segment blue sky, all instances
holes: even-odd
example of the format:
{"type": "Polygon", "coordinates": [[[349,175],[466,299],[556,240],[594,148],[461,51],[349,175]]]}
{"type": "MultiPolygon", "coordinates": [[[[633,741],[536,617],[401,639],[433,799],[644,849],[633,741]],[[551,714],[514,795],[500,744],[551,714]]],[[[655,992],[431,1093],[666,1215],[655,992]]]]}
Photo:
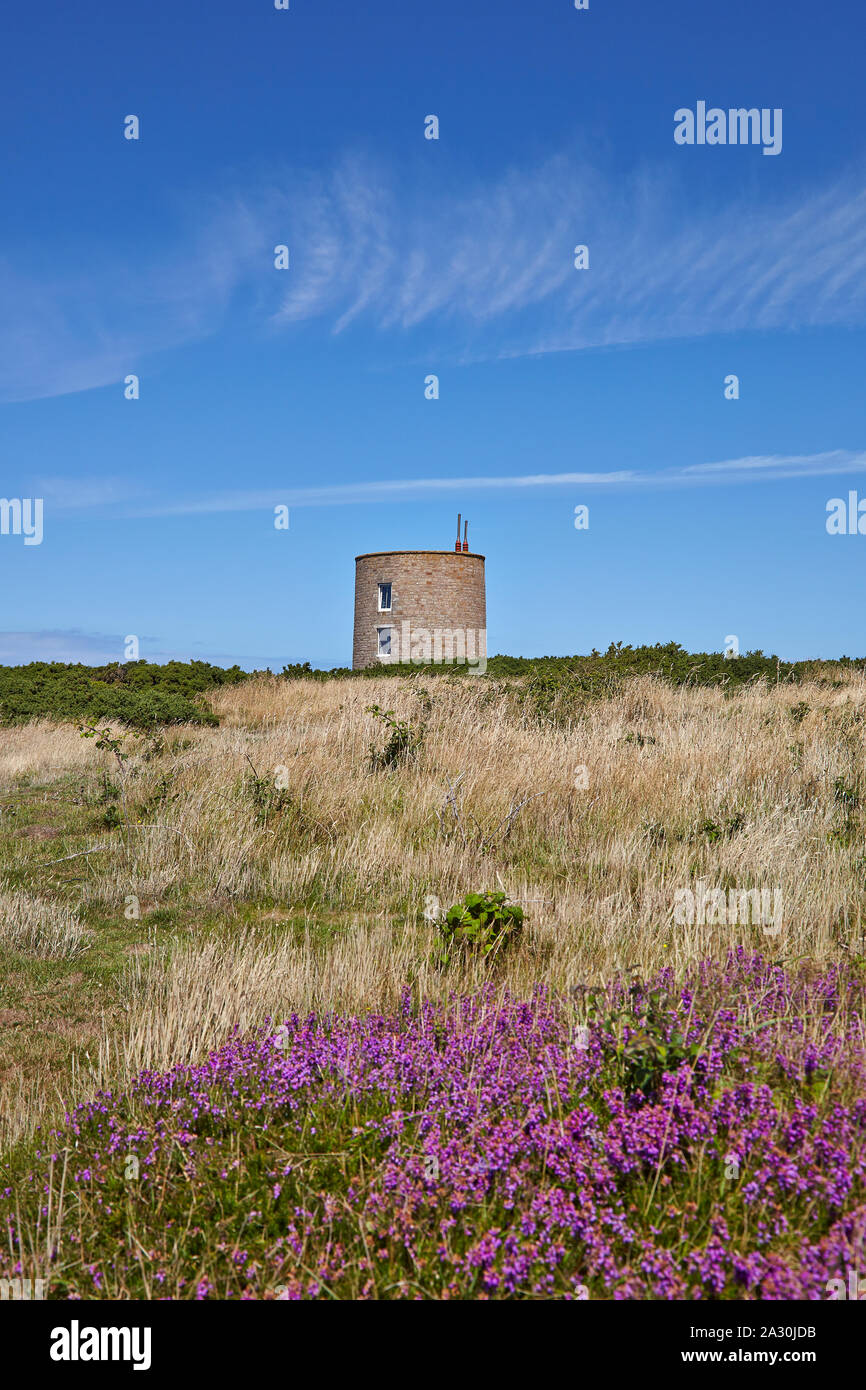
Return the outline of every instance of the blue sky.
{"type": "Polygon", "coordinates": [[[581,12],[568,0],[295,0],[282,12],[269,0],[152,1],[143,6],[52,3],[9,11],[0,70],[4,194],[0,208],[0,494],[44,498],[43,544],[0,534],[0,661],[119,659],[128,633],[148,660],[191,657],[254,667],[308,659],[327,666],[350,662],[354,555],[372,549],[450,547],[459,509],[487,560],[489,650],[531,655],[673,639],[692,649],[722,650],[727,636],[788,658],[866,654],[861,593],[866,537],[827,535],[827,500],[866,489],[866,92],[862,79],[863,10],[851,0],[731,0],[724,6],[594,0],[581,12]],[[674,111],[697,105],[782,109],[783,151],[674,144],[674,111]],[[290,530],[273,528],[276,505],[291,506],[290,530]],[[589,530],[574,530],[575,505],[590,506],[589,530]],[[123,139],[126,115],[140,117],[140,140],[123,139]],[[123,398],[127,374],[140,376],[140,400],[123,398]],[[276,245],[290,246],[290,269],[274,269],[276,245]],[[590,246],[589,269],[574,269],[575,245],[590,246]],[[440,140],[423,138],[427,115],[439,116],[440,140]],[[424,399],[427,374],[440,377],[439,400],[424,399]],[[740,399],[724,399],[727,375],[739,376],[740,399]]]}

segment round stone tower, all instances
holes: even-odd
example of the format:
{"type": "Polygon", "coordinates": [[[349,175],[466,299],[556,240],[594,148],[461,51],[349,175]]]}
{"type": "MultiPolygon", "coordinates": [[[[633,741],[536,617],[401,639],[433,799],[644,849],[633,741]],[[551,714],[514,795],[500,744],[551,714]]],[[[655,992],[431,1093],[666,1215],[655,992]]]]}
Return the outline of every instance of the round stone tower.
{"type": "Polygon", "coordinates": [[[356,558],[353,664],[354,670],[380,664],[410,661],[417,664],[467,663],[470,670],[481,672],[486,669],[486,634],[485,556],[469,552],[467,542],[460,543],[458,518],[458,546],[451,550],[389,551],[361,555],[356,558]]]}

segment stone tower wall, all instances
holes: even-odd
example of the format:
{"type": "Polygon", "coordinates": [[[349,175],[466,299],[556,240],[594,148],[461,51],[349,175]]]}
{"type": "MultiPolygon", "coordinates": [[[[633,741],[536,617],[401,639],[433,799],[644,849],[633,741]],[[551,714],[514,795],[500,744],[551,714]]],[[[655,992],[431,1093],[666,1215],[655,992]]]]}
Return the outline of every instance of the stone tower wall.
{"type": "Polygon", "coordinates": [[[353,668],[358,669],[379,663],[377,627],[390,625],[398,644],[408,622],[411,632],[462,632],[471,634],[478,653],[479,633],[486,633],[485,556],[473,553],[433,550],[372,553],[356,557],[356,569],[353,668]],[[388,582],[392,584],[392,607],[390,613],[378,611],[378,584],[388,582]]]}

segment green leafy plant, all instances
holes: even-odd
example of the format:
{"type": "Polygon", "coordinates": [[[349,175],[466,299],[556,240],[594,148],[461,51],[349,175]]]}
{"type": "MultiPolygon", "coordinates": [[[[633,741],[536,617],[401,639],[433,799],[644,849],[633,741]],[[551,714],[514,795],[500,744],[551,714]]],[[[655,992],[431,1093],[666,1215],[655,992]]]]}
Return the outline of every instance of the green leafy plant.
{"type": "Polygon", "coordinates": [[[852,786],[848,785],[842,777],[837,777],[834,783],[834,792],[835,798],[842,806],[851,811],[857,809],[860,803],[860,796],[856,789],[852,786]]]}
{"type": "Polygon", "coordinates": [[[638,980],[630,988],[630,1003],[628,1007],[611,1011],[605,1008],[604,996],[600,994],[588,1001],[588,1017],[599,1024],[604,1049],[617,1063],[623,1088],[628,1094],[640,1092],[647,1096],[656,1092],[665,1073],[675,1071],[685,1062],[693,1066],[704,1051],[700,1040],[687,1041],[683,1027],[673,1027],[665,1005],[670,1003],[663,989],[646,992],[638,980]]]}
{"type": "Polygon", "coordinates": [[[519,905],[507,902],[505,892],[489,893],[468,893],[462,902],[452,907],[437,925],[441,937],[439,955],[441,963],[447,965],[458,952],[467,952],[487,958],[496,956],[516,943],[524,924],[524,913],[519,905]]]}
{"type": "MultiPolygon", "coordinates": [[[[78,726],[81,739],[96,739],[96,748],[111,754],[116,760],[120,777],[120,791],[123,807],[123,820],[126,830],[126,852],[128,858],[130,853],[131,829],[126,790],[126,770],[123,765],[130,757],[123,747],[127,734],[115,736],[109,726],[101,729],[95,724],[86,723],[78,726]]],[[[121,819],[115,806],[109,804],[103,818],[103,823],[107,829],[111,830],[121,825],[121,819]]],[[[106,795],[110,786],[109,780],[106,775],[103,779],[106,795]]]]}
{"type": "Polygon", "coordinates": [[[0,724],[22,723],[41,715],[87,723],[91,728],[99,721],[115,720],[130,728],[149,730],[162,726],[187,723],[217,725],[218,718],[205,702],[207,692],[248,679],[251,674],[234,667],[226,670],[201,662],[156,664],[142,661],[96,667],[58,663],[33,663],[18,667],[0,666],[0,724]]]}
{"type": "Polygon", "coordinates": [[[834,793],[835,799],[843,811],[845,818],[842,826],[830,832],[828,838],[829,842],[838,844],[844,848],[850,848],[854,842],[857,829],[855,813],[859,810],[861,803],[861,796],[855,787],[846,783],[843,777],[836,777],[834,784],[834,793]]]}
{"type": "Polygon", "coordinates": [[[267,826],[270,820],[278,818],[293,805],[289,790],[278,786],[273,776],[263,776],[259,774],[248,755],[247,759],[253,775],[245,782],[245,789],[253,805],[258,823],[267,826]]]}
{"type": "MultiPolygon", "coordinates": [[[[394,710],[384,710],[377,704],[366,707],[366,712],[372,715],[383,724],[388,733],[384,746],[380,750],[371,742],[370,749],[370,766],[373,771],[392,768],[408,761],[418,750],[422,744],[426,728],[426,721],[413,725],[407,720],[396,719],[394,710]]],[[[426,705],[422,702],[422,714],[426,715],[429,709],[429,695],[426,705]]]]}
{"type": "Polygon", "coordinates": [[[115,757],[121,770],[123,763],[130,755],[123,750],[124,734],[116,738],[113,734],[111,728],[104,728],[100,730],[97,726],[90,724],[81,724],[79,728],[80,736],[87,739],[96,738],[96,748],[110,753],[115,757]]]}
{"type": "Polygon", "coordinates": [[[742,812],[736,811],[719,823],[708,817],[699,823],[692,837],[693,841],[703,836],[711,843],[736,835],[745,825],[745,816],[742,812]]]}

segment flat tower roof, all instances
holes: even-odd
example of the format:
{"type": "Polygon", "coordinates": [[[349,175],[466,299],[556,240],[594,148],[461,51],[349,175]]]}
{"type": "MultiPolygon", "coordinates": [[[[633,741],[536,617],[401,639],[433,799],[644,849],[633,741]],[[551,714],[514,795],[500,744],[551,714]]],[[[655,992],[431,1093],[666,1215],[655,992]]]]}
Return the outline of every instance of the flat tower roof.
{"type": "Polygon", "coordinates": [[[449,554],[485,559],[483,555],[470,551],[459,551],[453,549],[437,550],[428,549],[422,550],[393,550],[381,552],[369,552],[356,556],[356,561],[365,558],[381,557],[396,555],[440,555],[449,554]]]}

